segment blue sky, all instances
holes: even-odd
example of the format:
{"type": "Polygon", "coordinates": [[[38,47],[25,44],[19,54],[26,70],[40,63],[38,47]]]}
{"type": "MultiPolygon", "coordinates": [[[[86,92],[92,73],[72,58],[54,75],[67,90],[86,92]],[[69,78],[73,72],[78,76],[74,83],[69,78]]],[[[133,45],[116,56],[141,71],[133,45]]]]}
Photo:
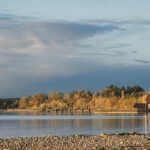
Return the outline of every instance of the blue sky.
{"type": "Polygon", "coordinates": [[[118,0],[61,0],[1,0],[0,3],[0,81],[0,97],[14,97],[33,94],[38,92],[61,91],[68,91],[85,89],[98,90],[110,84],[125,85],[130,85],[139,84],[147,90],[150,90],[150,85],[148,84],[150,72],[149,70],[150,64],[150,49],[149,51],[150,43],[150,1],[146,0],[128,0],[124,1],[118,0]]]}

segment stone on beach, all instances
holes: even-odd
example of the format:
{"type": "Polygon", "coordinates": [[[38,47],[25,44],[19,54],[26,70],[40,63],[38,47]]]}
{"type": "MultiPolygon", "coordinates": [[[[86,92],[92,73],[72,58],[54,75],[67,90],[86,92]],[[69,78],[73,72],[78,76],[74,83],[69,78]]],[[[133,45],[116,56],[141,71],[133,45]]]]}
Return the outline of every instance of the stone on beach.
{"type": "Polygon", "coordinates": [[[7,139],[0,139],[0,150],[109,150],[118,150],[135,149],[135,148],[144,150],[150,150],[150,135],[140,134],[123,134],[119,135],[119,134],[110,135],[104,134],[100,134],[102,135],[92,136],[84,136],[78,135],[63,137],[54,136],[38,137],[13,138],[7,139]]]}

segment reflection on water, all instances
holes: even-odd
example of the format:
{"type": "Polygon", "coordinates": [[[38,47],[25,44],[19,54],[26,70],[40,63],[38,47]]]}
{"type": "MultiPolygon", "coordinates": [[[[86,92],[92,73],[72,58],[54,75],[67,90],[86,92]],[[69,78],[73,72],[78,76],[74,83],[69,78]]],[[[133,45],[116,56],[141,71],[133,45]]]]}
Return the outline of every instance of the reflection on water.
{"type": "Polygon", "coordinates": [[[88,115],[82,115],[76,114],[70,116],[68,115],[62,115],[64,116],[56,115],[45,114],[18,113],[0,113],[0,137],[24,136],[41,136],[50,134],[51,135],[59,135],[63,136],[77,134],[92,135],[96,135],[102,133],[111,133],[132,132],[136,132],[149,133],[150,121],[150,117],[144,114],[110,114],[88,115]]]}

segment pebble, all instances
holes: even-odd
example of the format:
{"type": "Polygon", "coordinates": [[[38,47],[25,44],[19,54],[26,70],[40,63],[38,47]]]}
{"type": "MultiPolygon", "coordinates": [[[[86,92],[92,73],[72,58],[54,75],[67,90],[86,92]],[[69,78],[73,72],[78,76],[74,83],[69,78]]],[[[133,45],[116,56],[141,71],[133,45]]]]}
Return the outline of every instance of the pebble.
{"type": "Polygon", "coordinates": [[[16,138],[4,139],[0,139],[0,150],[109,150],[121,150],[132,149],[133,147],[138,150],[139,146],[142,150],[150,150],[150,141],[149,139],[150,135],[139,134],[133,133],[129,133],[131,134],[115,134],[111,135],[103,134],[96,136],[87,136],[77,135],[65,137],[52,136],[40,137],[34,137],[16,138]]]}

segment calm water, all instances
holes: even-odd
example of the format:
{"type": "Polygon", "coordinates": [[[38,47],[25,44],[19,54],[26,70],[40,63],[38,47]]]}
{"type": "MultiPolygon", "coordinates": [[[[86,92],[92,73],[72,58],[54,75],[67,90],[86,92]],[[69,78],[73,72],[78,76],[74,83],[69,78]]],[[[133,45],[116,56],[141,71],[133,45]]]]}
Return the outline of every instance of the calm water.
{"type": "Polygon", "coordinates": [[[73,115],[61,115],[47,114],[15,113],[0,113],[0,137],[6,137],[27,136],[34,136],[55,135],[59,135],[63,136],[76,134],[89,135],[96,135],[102,133],[111,133],[132,132],[136,132],[149,133],[150,123],[150,116],[148,117],[144,114],[110,114],[88,115],[83,115],[77,114],[73,115]]]}

